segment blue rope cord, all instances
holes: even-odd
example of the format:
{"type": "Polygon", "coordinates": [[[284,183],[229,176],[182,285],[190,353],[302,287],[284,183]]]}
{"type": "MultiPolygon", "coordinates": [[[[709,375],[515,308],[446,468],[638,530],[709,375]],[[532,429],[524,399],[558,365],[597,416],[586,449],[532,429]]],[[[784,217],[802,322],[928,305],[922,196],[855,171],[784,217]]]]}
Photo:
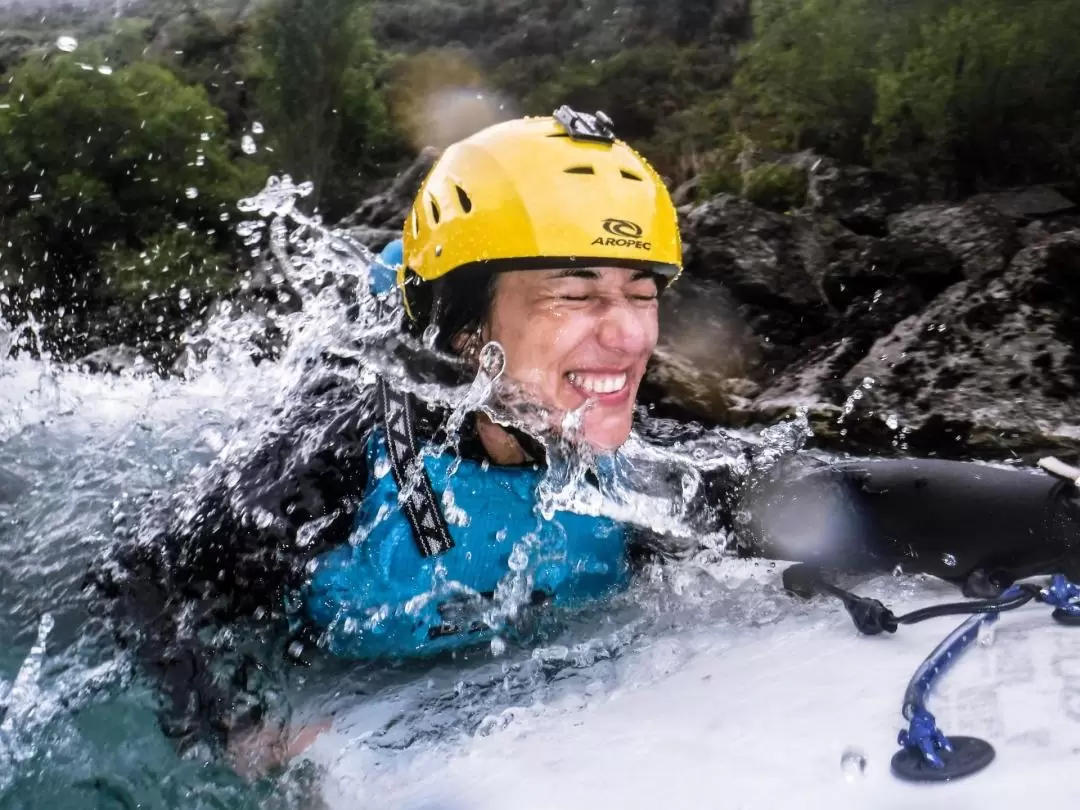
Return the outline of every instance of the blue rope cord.
{"type": "MultiPolygon", "coordinates": [[[[899,733],[898,740],[900,746],[920,756],[926,763],[935,768],[943,768],[944,764],[940,752],[952,752],[952,745],[948,738],[938,727],[932,713],[926,708],[926,701],[936,681],[976,639],[981,627],[992,624],[1000,618],[1000,611],[971,615],[945,638],[923,662],[912,677],[905,692],[902,709],[903,716],[909,721],[909,727],[899,733]]],[[[1055,609],[1055,617],[1062,616],[1080,620],[1080,586],[1071,582],[1062,574],[1053,575],[1048,586],[1038,591],[1035,599],[1055,609]]],[[[1024,586],[1014,585],[1002,594],[999,601],[1004,602],[1021,597],[1025,591],[1024,586]]]]}

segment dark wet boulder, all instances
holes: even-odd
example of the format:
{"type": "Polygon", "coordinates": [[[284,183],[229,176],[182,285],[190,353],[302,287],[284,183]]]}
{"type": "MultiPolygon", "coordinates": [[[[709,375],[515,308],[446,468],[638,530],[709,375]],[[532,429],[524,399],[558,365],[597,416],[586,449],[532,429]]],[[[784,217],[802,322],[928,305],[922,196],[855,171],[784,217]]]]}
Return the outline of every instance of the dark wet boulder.
{"type": "Polygon", "coordinates": [[[990,206],[1012,219],[1024,222],[1058,216],[1076,211],[1078,205],[1052,186],[1031,186],[1031,187],[979,194],[971,200],[990,206]]]}
{"type": "Polygon", "coordinates": [[[807,364],[764,393],[753,403],[758,418],[775,417],[799,404],[811,406],[818,435],[825,444],[882,447],[891,433],[897,450],[953,456],[975,455],[986,458],[1030,457],[1050,451],[1071,454],[1080,453],[1080,428],[1075,427],[1080,407],[1080,230],[1056,235],[1020,251],[997,278],[966,280],[950,287],[923,310],[906,318],[869,347],[864,357],[833,383],[820,367],[829,357],[807,364]]]}
{"type": "Polygon", "coordinates": [[[686,275],[719,283],[729,295],[738,315],[762,341],[765,359],[775,366],[786,363],[793,348],[828,325],[832,316],[819,284],[819,275],[827,250],[814,235],[809,223],[797,218],[764,210],[737,196],[723,193],[691,209],[683,219],[684,258],[686,275]]]}
{"type": "Polygon", "coordinates": [[[920,205],[889,218],[889,233],[893,236],[939,245],[958,259],[962,263],[966,277],[974,279],[1001,272],[1020,247],[1016,224],[1007,216],[984,202],[968,201],[961,204],[932,204],[920,205]]]}
{"type": "Polygon", "coordinates": [[[729,419],[732,409],[745,409],[759,387],[746,376],[760,366],[761,344],[739,314],[730,293],[719,282],[684,276],[662,295],[660,306],[661,338],[648,368],[640,394],[640,401],[660,408],[661,413],[677,418],[714,420],[729,419]]]}
{"type": "Polygon", "coordinates": [[[742,343],[756,342],[761,366],[750,374],[769,386],[772,377],[822,351],[831,351],[833,342],[844,340],[844,348],[827,371],[833,377],[844,374],[877,338],[887,333],[897,321],[919,310],[943,290],[963,278],[960,260],[938,242],[889,236],[881,240],[857,235],[832,218],[773,213],[732,195],[720,195],[688,211],[684,219],[686,275],[717,283],[724,292],[723,302],[714,291],[703,289],[699,297],[720,310],[735,314],[753,336],[742,343]]]}
{"type": "Polygon", "coordinates": [[[813,216],[833,218],[850,230],[861,235],[881,236],[885,234],[887,218],[920,202],[919,192],[915,180],[868,167],[845,164],[810,150],[793,153],[782,153],[750,145],[739,154],[735,164],[744,180],[757,170],[770,164],[797,170],[805,174],[805,195],[800,207],[802,212],[813,216]]]}
{"type": "Polygon", "coordinates": [[[833,217],[856,233],[878,236],[885,234],[887,218],[919,202],[919,195],[915,185],[911,180],[866,167],[847,165],[809,153],[801,153],[796,162],[807,170],[808,183],[805,210],[813,214],[833,217]]]}

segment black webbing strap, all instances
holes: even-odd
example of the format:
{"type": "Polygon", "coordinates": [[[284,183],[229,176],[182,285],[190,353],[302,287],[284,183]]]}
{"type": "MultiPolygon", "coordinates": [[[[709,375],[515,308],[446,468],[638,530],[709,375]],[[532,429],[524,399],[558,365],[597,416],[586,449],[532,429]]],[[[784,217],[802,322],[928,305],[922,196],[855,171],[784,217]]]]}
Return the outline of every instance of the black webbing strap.
{"type": "Polygon", "coordinates": [[[380,377],[378,384],[382,422],[391,464],[391,471],[399,491],[408,493],[401,505],[421,554],[425,557],[441,555],[455,546],[425,469],[419,459],[419,450],[415,435],[415,420],[411,394],[396,391],[380,377]]]}

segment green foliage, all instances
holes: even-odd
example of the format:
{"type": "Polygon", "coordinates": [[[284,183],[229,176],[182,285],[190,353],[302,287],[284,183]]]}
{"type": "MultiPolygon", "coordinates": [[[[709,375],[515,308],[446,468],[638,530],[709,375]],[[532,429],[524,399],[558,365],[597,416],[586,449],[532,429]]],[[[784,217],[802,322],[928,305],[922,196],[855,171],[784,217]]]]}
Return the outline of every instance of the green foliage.
{"type": "Polygon", "coordinates": [[[875,156],[884,165],[900,160],[920,170],[954,175],[962,186],[975,186],[983,177],[1012,184],[1042,178],[1077,177],[1080,145],[1075,136],[1080,119],[1080,41],[1077,37],[1080,3],[1076,0],[967,0],[941,9],[939,16],[919,18],[915,40],[900,59],[882,67],[877,76],[876,129],[871,140],[875,156]]]}
{"type": "Polygon", "coordinates": [[[552,57],[550,61],[518,59],[505,64],[492,76],[497,84],[522,100],[522,111],[528,114],[549,114],[563,103],[579,109],[606,111],[615,122],[618,133],[648,155],[661,171],[677,183],[697,171],[701,154],[710,150],[726,128],[727,110],[719,95],[730,81],[734,65],[722,49],[682,47],[669,43],[629,48],[607,58],[584,61],[552,57]]]}
{"type": "Polygon", "coordinates": [[[699,170],[699,178],[698,197],[707,198],[721,193],[736,194],[743,194],[743,176],[738,164],[738,157],[747,144],[746,138],[732,136],[722,140],[706,155],[699,170]]]}
{"type": "MultiPolygon", "coordinates": [[[[109,274],[117,265],[111,258],[124,253],[136,255],[168,241],[176,228],[186,228],[200,246],[196,252],[205,257],[233,250],[233,233],[222,217],[235,209],[235,201],[261,185],[261,173],[253,167],[241,168],[230,161],[222,113],[210,105],[202,88],[185,86],[161,66],[141,62],[106,76],[78,58],[65,55],[43,62],[27,62],[13,72],[0,111],[0,176],[4,183],[0,206],[0,240],[11,245],[0,258],[5,277],[22,281],[10,294],[26,309],[65,307],[70,311],[97,308],[137,291],[138,285],[116,282],[109,274]]],[[[216,263],[199,264],[192,288],[202,289],[219,270],[216,263]]],[[[148,286],[160,294],[170,285],[152,277],[148,286]]]]}
{"type": "Polygon", "coordinates": [[[230,134],[239,137],[249,120],[251,113],[245,66],[247,40],[250,35],[248,21],[227,15],[193,10],[161,23],[150,24],[145,33],[149,38],[144,46],[145,56],[167,66],[186,84],[197,84],[205,89],[211,103],[225,112],[230,134]]]}
{"type": "Polygon", "coordinates": [[[814,148],[848,161],[862,160],[864,139],[874,119],[876,68],[881,44],[899,4],[867,0],[756,0],[753,9],[757,36],[745,50],[745,60],[734,82],[741,104],[739,128],[763,145],[786,150],[814,148]]]}
{"type": "Polygon", "coordinates": [[[756,34],[734,84],[739,106],[738,128],[763,144],[782,149],[813,148],[840,159],[936,176],[957,191],[969,191],[983,183],[1017,183],[1077,175],[1076,111],[1080,100],[1080,55],[1074,30],[1080,15],[1080,0],[908,0],[904,3],[867,0],[757,0],[754,7],[756,34]]]}
{"type": "Polygon", "coordinates": [[[228,258],[215,249],[215,245],[200,233],[180,227],[150,235],[138,249],[125,246],[106,249],[98,258],[105,284],[130,303],[141,305],[147,301],[164,297],[175,299],[179,308],[187,308],[192,300],[196,302],[204,301],[210,294],[226,292],[232,278],[228,270],[228,258]]]}
{"type": "Polygon", "coordinates": [[[765,163],[748,170],[742,178],[742,195],[752,202],[762,207],[781,212],[801,207],[805,200],[808,183],[806,171],[789,165],[765,163]]]}
{"type": "Polygon", "coordinates": [[[299,180],[313,181],[317,204],[331,216],[343,214],[354,206],[359,191],[377,175],[381,161],[395,157],[400,146],[391,125],[385,101],[375,82],[382,63],[369,30],[369,16],[364,0],[274,0],[255,24],[251,76],[257,83],[257,110],[263,121],[278,165],[299,180]]]}

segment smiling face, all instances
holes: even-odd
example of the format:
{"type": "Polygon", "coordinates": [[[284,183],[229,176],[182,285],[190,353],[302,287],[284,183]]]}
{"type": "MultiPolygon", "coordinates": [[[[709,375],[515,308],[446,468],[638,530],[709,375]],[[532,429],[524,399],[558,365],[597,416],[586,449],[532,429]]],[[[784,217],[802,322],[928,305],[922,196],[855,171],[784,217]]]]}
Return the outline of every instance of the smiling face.
{"type": "Polygon", "coordinates": [[[644,271],[608,267],[565,270],[530,270],[501,273],[497,278],[485,338],[500,342],[506,353],[505,374],[526,388],[542,405],[565,411],[574,410],[591,400],[583,425],[584,438],[597,448],[611,450],[622,444],[629,435],[636,395],[648,361],[656,345],[658,334],[657,284],[651,275],[644,271]]]}

